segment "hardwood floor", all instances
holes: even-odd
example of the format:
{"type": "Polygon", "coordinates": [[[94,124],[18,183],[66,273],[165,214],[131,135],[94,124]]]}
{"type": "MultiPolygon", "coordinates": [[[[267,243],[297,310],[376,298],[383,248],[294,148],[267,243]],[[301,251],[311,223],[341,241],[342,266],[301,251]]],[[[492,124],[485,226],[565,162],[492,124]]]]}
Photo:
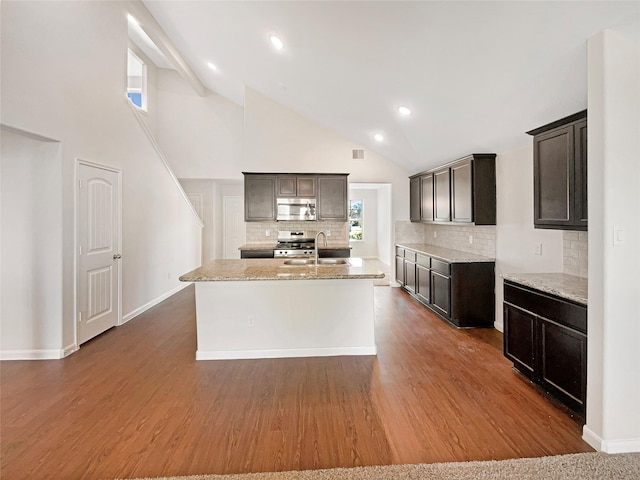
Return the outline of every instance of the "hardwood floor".
{"type": "Polygon", "coordinates": [[[383,464],[480,460],[551,455],[593,450],[581,439],[581,423],[513,370],[502,354],[501,334],[493,329],[455,330],[397,288],[375,287],[378,357],[340,357],[196,362],[194,287],[189,287],[123,326],[111,330],[89,342],[68,358],[56,361],[1,362],[1,479],[110,479],[128,477],[293,470],[383,464]]]}

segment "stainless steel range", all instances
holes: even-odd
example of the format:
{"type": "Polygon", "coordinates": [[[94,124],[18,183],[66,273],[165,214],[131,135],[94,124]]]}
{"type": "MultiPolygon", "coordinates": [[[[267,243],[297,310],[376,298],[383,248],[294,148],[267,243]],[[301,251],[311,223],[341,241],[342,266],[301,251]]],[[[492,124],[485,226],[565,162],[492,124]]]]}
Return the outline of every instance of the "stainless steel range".
{"type": "Polygon", "coordinates": [[[315,238],[316,232],[312,231],[278,231],[278,243],[274,250],[274,258],[291,257],[310,257],[314,255],[315,245],[315,238]]]}

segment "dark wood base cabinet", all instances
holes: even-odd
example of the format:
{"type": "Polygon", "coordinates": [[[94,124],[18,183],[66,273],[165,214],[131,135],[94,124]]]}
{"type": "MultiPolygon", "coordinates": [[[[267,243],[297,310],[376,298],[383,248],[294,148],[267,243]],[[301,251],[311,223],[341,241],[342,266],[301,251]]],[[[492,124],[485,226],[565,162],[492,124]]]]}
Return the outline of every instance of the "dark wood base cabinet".
{"type": "Polygon", "coordinates": [[[412,296],[450,323],[459,328],[482,327],[493,327],[495,314],[494,276],[495,262],[449,263],[412,250],[396,246],[396,280],[412,296]]]}
{"type": "Polygon", "coordinates": [[[587,307],[505,280],[504,287],[504,355],[513,361],[515,368],[574,411],[584,419],[586,394],[587,328],[587,307]]]}

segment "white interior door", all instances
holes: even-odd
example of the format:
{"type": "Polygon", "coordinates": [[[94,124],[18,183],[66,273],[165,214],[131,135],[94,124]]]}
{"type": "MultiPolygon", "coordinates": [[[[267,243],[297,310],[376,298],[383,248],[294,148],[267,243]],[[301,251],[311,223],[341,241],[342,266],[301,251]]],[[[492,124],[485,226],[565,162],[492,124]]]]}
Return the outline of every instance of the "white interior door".
{"type": "Polygon", "coordinates": [[[240,251],[237,249],[245,243],[246,234],[244,228],[244,212],[243,201],[240,196],[223,196],[223,215],[224,219],[223,232],[224,230],[223,238],[224,258],[229,259],[240,258],[240,251]]]}
{"type": "Polygon", "coordinates": [[[120,319],[120,183],[120,172],[91,165],[79,163],[78,220],[79,265],[78,278],[78,309],[79,313],[78,326],[78,344],[83,343],[119,323],[120,319]]]}

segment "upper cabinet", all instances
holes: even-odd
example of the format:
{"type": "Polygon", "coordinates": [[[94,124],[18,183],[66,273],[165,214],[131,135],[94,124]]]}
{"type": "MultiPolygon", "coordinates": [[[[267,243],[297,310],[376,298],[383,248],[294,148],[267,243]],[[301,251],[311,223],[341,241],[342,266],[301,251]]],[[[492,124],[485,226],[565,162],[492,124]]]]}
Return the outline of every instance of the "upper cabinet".
{"type": "Polygon", "coordinates": [[[587,230],[587,110],[578,113],[527,132],[534,137],[534,228],[574,230],[587,230]]]}
{"type": "Polygon", "coordinates": [[[340,222],[346,222],[348,219],[348,189],[347,174],[341,174],[339,175],[318,175],[317,180],[318,189],[317,210],[317,216],[318,220],[328,220],[340,222]]]}
{"type": "Polygon", "coordinates": [[[277,175],[277,197],[285,197],[316,198],[316,176],[285,175],[277,175]]]}
{"type": "Polygon", "coordinates": [[[410,183],[409,187],[410,191],[410,222],[419,222],[421,219],[421,183],[420,185],[421,180],[418,176],[410,179],[410,183]]]}
{"type": "Polygon", "coordinates": [[[269,174],[252,174],[244,173],[244,180],[245,208],[245,221],[275,221],[276,217],[276,176],[269,174]]]}
{"type": "Polygon", "coordinates": [[[459,223],[481,225],[495,225],[496,215],[495,154],[473,154],[456,161],[426,172],[421,173],[410,177],[410,191],[411,221],[416,222],[459,223]],[[419,198],[415,194],[415,189],[411,189],[414,184],[419,186],[419,198]],[[420,211],[419,217],[414,213],[420,211]]]}
{"type": "Polygon", "coordinates": [[[275,221],[277,212],[276,199],[282,197],[317,198],[316,211],[318,220],[326,220],[346,222],[348,218],[348,189],[347,174],[295,174],[257,173],[243,172],[244,178],[245,213],[245,222],[254,222],[275,221]]]}

